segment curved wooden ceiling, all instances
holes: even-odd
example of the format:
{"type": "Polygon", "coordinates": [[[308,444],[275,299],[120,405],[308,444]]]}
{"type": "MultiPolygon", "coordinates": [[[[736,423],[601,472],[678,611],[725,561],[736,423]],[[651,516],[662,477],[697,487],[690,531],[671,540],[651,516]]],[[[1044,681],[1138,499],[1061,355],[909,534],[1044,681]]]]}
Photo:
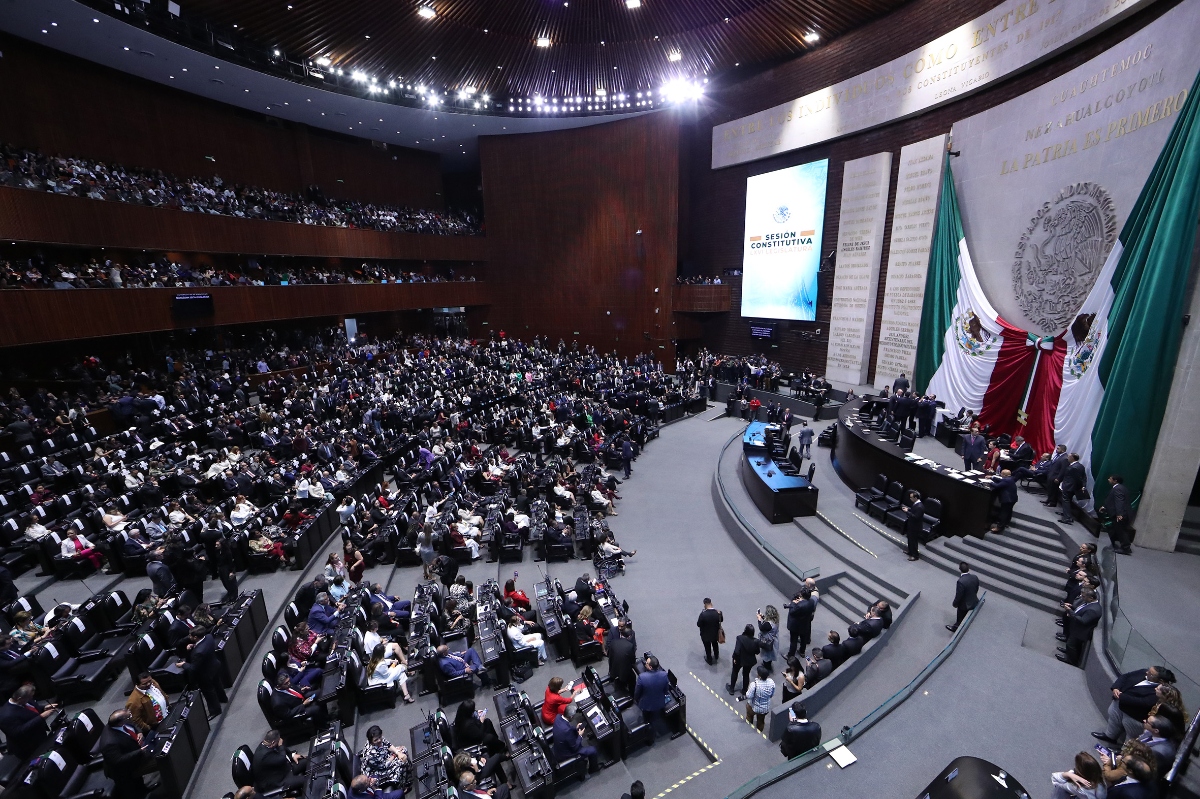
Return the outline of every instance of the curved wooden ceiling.
{"type": "Polygon", "coordinates": [[[641,0],[640,7],[630,9],[624,0],[324,0],[182,0],[183,12],[229,27],[267,47],[280,47],[290,59],[330,58],[336,68],[361,71],[383,82],[393,79],[456,90],[470,86],[501,101],[517,98],[587,96],[603,89],[610,96],[659,88],[673,79],[700,81],[733,68],[773,64],[803,53],[903,4],[907,0],[641,0]],[[417,13],[420,5],[431,5],[437,16],[428,20],[417,13]],[[550,39],[549,47],[535,46],[539,36],[550,39]],[[821,37],[812,43],[804,40],[812,33],[821,37]]]}

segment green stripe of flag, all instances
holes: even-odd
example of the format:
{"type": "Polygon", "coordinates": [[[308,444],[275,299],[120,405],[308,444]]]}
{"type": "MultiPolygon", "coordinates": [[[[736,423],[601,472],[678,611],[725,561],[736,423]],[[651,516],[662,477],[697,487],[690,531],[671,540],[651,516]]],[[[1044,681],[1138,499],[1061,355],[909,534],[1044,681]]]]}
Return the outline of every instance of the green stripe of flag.
{"type": "Polygon", "coordinates": [[[1107,476],[1118,473],[1124,476],[1134,501],[1141,495],[1165,411],[1182,336],[1182,318],[1200,207],[1200,106],[1197,99],[1199,74],[1177,117],[1169,137],[1119,237],[1124,249],[1112,278],[1114,301],[1108,317],[1108,337],[1097,368],[1105,392],[1092,432],[1092,469],[1097,503],[1108,494],[1107,476]]]}
{"type": "Polygon", "coordinates": [[[948,154],[947,153],[934,232],[932,239],[924,295],[913,384],[916,390],[924,392],[940,365],[944,353],[946,332],[953,323],[953,311],[957,303],[957,294],[960,277],[959,259],[959,246],[964,236],[961,217],[948,154]]]}

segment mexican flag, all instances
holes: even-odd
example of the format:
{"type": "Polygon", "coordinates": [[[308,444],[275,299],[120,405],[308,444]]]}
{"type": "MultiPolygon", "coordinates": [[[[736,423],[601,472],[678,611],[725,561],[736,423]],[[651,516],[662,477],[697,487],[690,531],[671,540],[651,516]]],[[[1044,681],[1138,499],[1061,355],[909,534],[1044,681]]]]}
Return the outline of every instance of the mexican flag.
{"type": "Polygon", "coordinates": [[[916,389],[936,395],[953,414],[962,406],[978,412],[980,423],[998,433],[1022,434],[1037,453],[1050,452],[1056,442],[1079,454],[1090,474],[1097,504],[1108,494],[1107,476],[1122,474],[1135,502],[1140,497],[1164,415],[1182,335],[1182,318],[1200,209],[1200,75],[1180,108],[1168,139],[1090,293],[1071,327],[1054,336],[1034,335],[1007,322],[994,309],[980,288],[963,232],[950,164],[944,174],[925,290],[914,383],[916,389]]]}

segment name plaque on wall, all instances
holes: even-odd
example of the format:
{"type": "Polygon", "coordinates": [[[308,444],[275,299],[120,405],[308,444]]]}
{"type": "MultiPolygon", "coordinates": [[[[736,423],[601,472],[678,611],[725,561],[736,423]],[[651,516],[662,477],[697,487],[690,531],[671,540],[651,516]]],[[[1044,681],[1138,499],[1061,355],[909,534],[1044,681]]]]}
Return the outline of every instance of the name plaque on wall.
{"type": "Polygon", "coordinates": [[[765,158],[892,122],[966,96],[993,82],[1020,71],[1099,32],[1129,14],[1150,4],[1154,0],[1010,0],[916,50],[851,78],[775,107],[713,127],[711,165],[715,169],[765,158]]]}
{"type": "Polygon", "coordinates": [[[890,386],[901,373],[911,377],[915,363],[930,250],[944,165],[947,136],[944,134],[902,147],[893,219],[874,383],[876,388],[890,386]]]}
{"type": "Polygon", "coordinates": [[[877,297],[878,282],[893,154],[884,152],[846,162],[844,166],[827,358],[825,375],[830,380],[857,386],[866,382],[877,297]]]}

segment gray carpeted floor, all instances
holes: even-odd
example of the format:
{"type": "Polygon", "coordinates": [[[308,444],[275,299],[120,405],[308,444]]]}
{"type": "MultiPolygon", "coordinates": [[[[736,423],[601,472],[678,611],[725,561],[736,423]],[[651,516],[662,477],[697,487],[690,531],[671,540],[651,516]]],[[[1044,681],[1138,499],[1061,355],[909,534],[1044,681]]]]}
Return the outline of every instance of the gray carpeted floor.
{"type": "MultiPolygon", "coordinates": [[[[705,595],[724,611],[730,640],[760,607],[783,599],[743,557],[715,515],[709,490],[719,451],[727,439],[742,428],[738,420],[718,419],[715,406],[708,413],[670,426],[637,460],[633,477],[620,487],[619,517],[609,520],[623,547],[639,551],[613,583],[618,597],[629,602],[641,651],[652,650],[677,676],[688,697],[687,723],[718,760],[691,737],[664,740],[583,783],[570,786],[562,794],[580,798],[620,796],[635,778],[644,781],[649,796],[720,797],[782,760],[777,748],[741,719],[742,707],[722,688],[729,678],[729,646],[724,647],[720,665],[706,665],[694,623],[705,595]]],[[[1030,609],[994,595],[955,653],[912,699],[852,746],[860,761],[842,772],[822,761],[767,791],[772,795],[876,795],[913,796],[955,756],[973,753],[1003,765],[1036,796],[1047,795],[1048,772],[1067,766],[1075,752],[1089,745],[1088,731],[1101,722],[1079,672],[1052,659],[1044,646],[1022,647],[1027,636],[1047,637],[1055,628],[1033,630],[1030,609]]],[[[794,525],[772,525],[754,516],[757,529],[798,565],[831,574],[850,564],[910,592],[922,594],[878,658],[818,718],[830,738],[842,725],[855,722],[905,684],[946,644],[954,577],[924,562],[908,563],[898,547],[854,517],[852,492],[832,473],[828,450],[815,448],[821,513],[872,551],[870,555],[817,519],[800,520],[824,547],[794,525]]],[[[255,745],[266,727],[254,697],[259,661],[268,644],[266,639],[248,662],[188,796],[217,797],[232,789],[228,758],[240,743],[255,745]]],[[[362,717],[347,735],[357,749],[369,724],[379,723],[393,743],[408,745],[408,732],[437,701],[432,694],[411,705],[362,717]]],[[[541,576],[529,553],[521,564],[472,563],[461,572],[476,582],[513,576],[526,591],[541,576]]],[[[242,587],[263,587],[272,618],[306,575],[283,572],[246,578],[242,587]]],[[[102,578],[53,584],[38,593],[44,607],[58,600],[78,602],[106,585],[102,578]]],[[[390,592],[408,597],[420,578],[419,568],[387,567],[368,571],[368,579],[386,583],[390,592]]],[[[522,687],[539,699],[550,676],[573,676],[571,664],[549,662],[522,687]]],[[[103,715],[123,702],[128,680],[119,680],[96,707],[103,715]]],[[[551,573],[569,583],[590,567],[590,563],[554,564],[551,573]]],[[[755,512],[733,469],[726,483],[745,511],[755,512]]],[[[819,611],[813,632],[845,627],[831,613],[819,611]]],[[[132,596],[145,581],[116,582],[132,596]]],[[[23,590],[43,581],[24,575],[17,583],[23,590]]],[[[478,706],[494,709],[489,695],[479,694],[478,706]]],[[[1023,494],[1020,512],[1036,504],[1023,494]]]]}

